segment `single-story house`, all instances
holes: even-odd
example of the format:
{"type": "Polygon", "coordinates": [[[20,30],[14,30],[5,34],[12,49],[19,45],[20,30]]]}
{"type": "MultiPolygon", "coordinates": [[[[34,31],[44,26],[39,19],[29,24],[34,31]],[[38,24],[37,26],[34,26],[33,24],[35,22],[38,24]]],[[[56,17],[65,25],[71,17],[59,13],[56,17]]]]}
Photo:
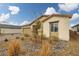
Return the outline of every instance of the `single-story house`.
{"type": "Polygon", "coordinates": [[[69,34],[70,36],[69,31],[69,20],[72,16],[72,15],[58,14],[54,14],[50,15],[43,15],[39,17],[31,23],[27,25],[24,25],[22,28],[23,32],[22,30],[23,34],[30,34],[31,35],[34,29],[34,27],[37,21],[39,20],[41,23],[41,28],[39,30],[39,34],[43,34],[43,36],[48,37],[56,37],[60,39],[60,40],[64,40],[68,41],[69,39],[69,34]]]}
{"type": "Polygon", "coordinates": [[[0,24],[0,34],[21,34],[21,27],[19,26],[10,25],[4,24],[0,24]]]}
{"type": "Polygon", "coordinates": [[[73,32],[74,31],[79,32],[79,24],[75,25],[72,27],[73,32]]]}

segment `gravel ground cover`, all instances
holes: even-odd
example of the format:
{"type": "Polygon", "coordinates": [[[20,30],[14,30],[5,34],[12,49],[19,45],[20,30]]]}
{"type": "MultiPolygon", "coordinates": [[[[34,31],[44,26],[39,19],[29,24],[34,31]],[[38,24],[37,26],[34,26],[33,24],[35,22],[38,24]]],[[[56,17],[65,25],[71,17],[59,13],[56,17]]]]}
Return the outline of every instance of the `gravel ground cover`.
{"type": "MultiPolygon", "coordinates": [[[[50,46],[45,47],[45,51],[47,52],[48,51],[48,52],[51,51],[48,56],[79,56],[79,40],[75,40],[65,41],[60,40],[56,41],[54,41],[51,43],[50,44],[49,40],[43,40],[43,42],[46,41],[46,43],[50,45],[50,46]],[[51,48],[48,50],[47,49],[47,48],[51,48]]],[[[40,42],[38,43],[31,40],[32,39],[34,38],[29,39],[31,38],[24,38],[24,40],[19,39],[17,39],[21,41],[21,48],[22,52],[18,55],[23,56],[39,56],[41,54],[41,50],[44,51],[44,48],[42,50],[42,46],[45,45],[40,42]]],[[[5,42],[6,41],[0,41],[0,56],[7,56],[7,48],[9,41],[5,42]]],[[[44,52],[44,53],[45,53],[45,52],[44,52]]]]}

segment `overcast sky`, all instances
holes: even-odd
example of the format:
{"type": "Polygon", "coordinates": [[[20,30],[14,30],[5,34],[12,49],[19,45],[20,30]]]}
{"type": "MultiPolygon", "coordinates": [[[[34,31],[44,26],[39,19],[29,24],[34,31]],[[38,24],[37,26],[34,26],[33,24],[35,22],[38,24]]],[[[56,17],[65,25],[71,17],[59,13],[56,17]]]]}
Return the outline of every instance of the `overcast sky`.
{"type": "Polygon", "coordinates": [[[54,3],[46,3],[48,4],[44,3],[36,4],[32,3],[34,4],[26,3],[3,3],[5,4],[1,3],[3,4],[0,3],[0,23],[3,24],[19,25],[24,25],[29,23],[34,20],[38,17],[42,15],[43,14],[44,15],[59,14],[72,14],[72,17],[69,22],[70,26],[71,26],[75,25],[79,23],[79,4],[71,4],[67,3],[69,4],[65,3],[66,4],[62,3],[64,4],[54,3]]]}

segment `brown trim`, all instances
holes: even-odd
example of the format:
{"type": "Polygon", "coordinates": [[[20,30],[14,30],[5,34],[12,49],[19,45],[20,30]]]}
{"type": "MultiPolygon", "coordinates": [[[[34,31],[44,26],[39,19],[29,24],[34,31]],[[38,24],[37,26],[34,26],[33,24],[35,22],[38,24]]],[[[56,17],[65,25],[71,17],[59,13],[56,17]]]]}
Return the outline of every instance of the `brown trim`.
{"type": "Polygon", "coordinates": [[[53,22],[49,22],[49,24],[58,22],[60,21],[51,21],[53,22]]]}
{"type": "Polygon", "coordinates": [[[50,15],[42,15],[40,16],[30,23],[31,24],[23,25],[24,26],[29,26],[35,22],[36,21],[43,17],[48,17],[50,15]]]}
{"type": "Polygon", "coordinates": [[[43,17],[48,17],[41,22],[43,22],[49,19],[54,16],[64,17],[68,17],[71,18],[72,16],[72,15],[60,14],[53,14],[51,15],[43,15],[39,17],[35,20],[30,23],[31,24],[23,25],[25,26],[29,26],[35,22],[36,21],[43,17]]]}
{"type": "Polygon", "coordinates": [[[34,23],[36,21],[43,17],[48,17],[50,15],[43,15],[39,17],[31,23],[30,24],[30,25],[34,23]]]}
{"type": "Polygon", "coordinates": [[[43,22],[51,18],[52,17],[56,16],[57,18],[57,16],[62,17],[67,17],[71,18],[72,16],[73,15],[69,15],[61,14],[54,14],[50,16],[42,21],[43,22]]]}

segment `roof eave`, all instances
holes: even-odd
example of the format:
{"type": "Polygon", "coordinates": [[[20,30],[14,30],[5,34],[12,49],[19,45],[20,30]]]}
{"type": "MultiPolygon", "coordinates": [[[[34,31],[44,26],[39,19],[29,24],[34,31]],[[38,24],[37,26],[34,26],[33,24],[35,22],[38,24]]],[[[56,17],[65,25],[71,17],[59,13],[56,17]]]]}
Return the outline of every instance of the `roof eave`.
{"type": "Polygon", "coordinates": [[[61,14],[54,14],[50,16],[42,21],[43,22],[54,16],[58,16],[67,17],[72,18],[72,15],[67,15],[63,14],[59,15],[61,14]]]}

